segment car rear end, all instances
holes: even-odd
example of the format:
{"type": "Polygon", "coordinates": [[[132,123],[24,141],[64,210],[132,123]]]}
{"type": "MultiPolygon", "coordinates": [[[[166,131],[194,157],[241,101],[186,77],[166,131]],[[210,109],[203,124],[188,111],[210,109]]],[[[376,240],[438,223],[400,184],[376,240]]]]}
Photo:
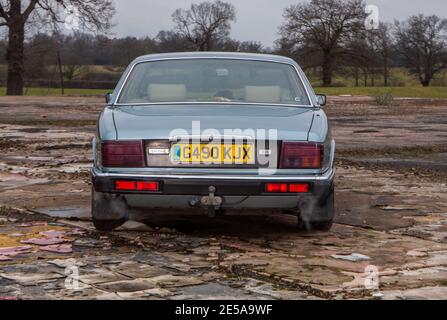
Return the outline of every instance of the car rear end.
{"type": "Polygon", "coordinates": [[[259,155],[272,148],[278,152],[275,158],[279,160],[276,169],[260,163],[245,163],[238,165],[199,165],[181,163],[176,165],[171,164],[172,155],[178,147],[185,146],[172,141],[134,140],[136,141],[101,141],[98,145],[101,158],[92,171],[93,184],[95,192],[107,195],[112,200],[121,204],[116,206],[121,210],[122,219],[127,219],[128,209],[145,209],[148,215],[151,209],[163,209],[186,208],[200,210],[212,217],[223,210],[232,209],[277,209],[300,213],[304,218],[308,207],[313,207],[315,202],[324,201],[333,190],[333,182],[334,172],[330,165],[333,157],[333,147],[319,143],[305,142],[277,141],[278,148],[258,147],[256,142],[240,144],[252,146],[255,153],[259,155]]]}
{"type": "MultiPolygon", "coordinates": [[[[335,144],[331,138],[326,116],[320,108],[271,105],[272,103],[246,105],[234,103],[213,104],[163,103],[154,105],[108,106],[101,116],[94,148],[95,162],[92,172],[92,214],[97,229],[110,230],[128,220],[130,210],[139,210],[143,214],[150,215],[152,210],[188,209],[201,211],[213,217],[229,209],[274,209],[296,214],[299,218],[300,227],[322,229],[328,229],[332,223],[333,217],[334,172],[333,167],[335,144]],[[194,127],[197,120],[202,127],[198,129],[194,127]],[[226,133],[229,128],[238,133],[226,133]]],[[[158,92],[164,90],[159,85],[158,92]]]]}

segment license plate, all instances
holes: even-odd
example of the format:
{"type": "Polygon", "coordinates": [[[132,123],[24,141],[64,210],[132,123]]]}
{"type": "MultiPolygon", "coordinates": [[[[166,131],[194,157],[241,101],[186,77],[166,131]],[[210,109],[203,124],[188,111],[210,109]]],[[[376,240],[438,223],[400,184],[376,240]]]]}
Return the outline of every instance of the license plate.
{"type": "Polygon", "coordinates": [[[187,164],[255,164],[255,159],[254,144],[173,144],[171,148],[171,159],[174,163],[187,164]]]}

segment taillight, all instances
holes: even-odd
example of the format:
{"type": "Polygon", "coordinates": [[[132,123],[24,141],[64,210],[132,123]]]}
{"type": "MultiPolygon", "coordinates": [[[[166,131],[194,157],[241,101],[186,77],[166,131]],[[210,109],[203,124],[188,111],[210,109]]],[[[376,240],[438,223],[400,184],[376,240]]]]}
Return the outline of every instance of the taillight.
{"type": "Polygon", "coordinates": [[[290,142],[283,142],[282,145],[280,167],[282,169],[320,169],[322,165],[323,151],[323,145],[314,143],[290,142]]]}
{"type": "Polygon", "coordinates": [[[272,183],[268,183],[270,184],[266,184],[266,192],[271,193],[287,193],[288,191],[288,185],[286,184],[272,183]]]}
{"type": "Polygon", "coordinates": [[[309,184],[307,183],[267,183],[265,186],[265,191],[268,193],[307,193],[310,191],[309,184]]]}
{"type": "Polygon", "coordinates": [[[102,156],[102,165],[105,167],[144,167],[145,163],[144,160],[143,141],[104,141],[101,146],[102,156]]]}
{"type": "Polygon", "coordinates": [[[289,192],[292,193],[308,193],[309,191],[309,184],[305,183],[301,183],[303,184],[289,184],[289,192]]]}
{"type": "Polygon", "coordinates": [[[115,190],[122,191],[159,191],[159,183],[157,182],[143,181],[134,181],[120,180],[116,180],[115,183],[115,190]]]}

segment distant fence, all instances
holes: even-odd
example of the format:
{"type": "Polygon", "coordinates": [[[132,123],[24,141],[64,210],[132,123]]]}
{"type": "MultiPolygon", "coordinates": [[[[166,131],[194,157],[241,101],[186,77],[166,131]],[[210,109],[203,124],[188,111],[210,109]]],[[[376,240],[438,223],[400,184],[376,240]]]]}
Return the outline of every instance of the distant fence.
{"type": "MultiPolygon", "coordinates": [[[[67,79],[64,83],[64,88],[83,89],[98,89],[111,90],[115,88],[117,81],[96,81],[76,80],[67,81],[67,79]]],[[[40,88],[60,88],[60,82],[53,80],[37,79],[35,80],[25,80],[25,87],[40,88]]],[[[5,87],[6,85],[6,80],[1,79],[0,82],[0,86],[5,87]]]]}

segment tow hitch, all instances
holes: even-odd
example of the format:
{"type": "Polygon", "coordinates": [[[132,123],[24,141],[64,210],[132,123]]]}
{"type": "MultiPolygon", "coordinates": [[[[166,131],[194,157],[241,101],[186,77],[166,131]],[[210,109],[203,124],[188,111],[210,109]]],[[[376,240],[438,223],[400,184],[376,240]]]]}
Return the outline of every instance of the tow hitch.
{"type": "Polygon", "coordinates": [[[222,203],[223,202],[221,197],[217,196],[215,196],[216,188],[217,187],[212,186],[208,187],[209,195],[201,198],[201,204],[206,207],[207,207],[208,213],[208,217],[213,218],[217,217],[216,216],[216,210],[219,210],[222,203]]]}

